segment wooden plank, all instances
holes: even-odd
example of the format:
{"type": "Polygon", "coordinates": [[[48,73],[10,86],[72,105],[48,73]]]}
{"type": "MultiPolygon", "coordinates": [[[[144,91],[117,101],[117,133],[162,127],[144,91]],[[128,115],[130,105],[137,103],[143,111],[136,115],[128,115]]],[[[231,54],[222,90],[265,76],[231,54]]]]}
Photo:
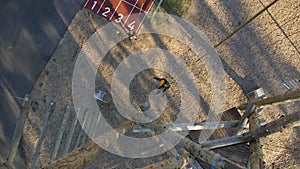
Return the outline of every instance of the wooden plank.
{"type": "MultiPolygon", "coordinates": [[[[260,169],[264,168],[262,147],[259,139],[252,141],[249,146],[250,150],[250,164],[251,168],[255,168],[260,169]]],[[[250,131],[254,131],[260,128],[259,120],[258,117],[258,113],[257,109],[255,109],[253,114],[249,117],[249,129],[250,131]]]]}
{"type": "MultiPolygon", "coordinates": [[[[242,143],[250,142],[269,135],[282,130],[282,128],[288,125],[294,126],[295,122],[296,122],[300,121],[300,111],[297,112],[280,118],[266,124],[262,126],[254,131],[250,132],[250,131],[245,133],[241,135],[225,138],[214,140],[203,142],[200,144],[204,147],[208,147],[212,149],[226,146],[235,145],[242,143]]],[[[234,147],[229,147],[232,148],[234,147]]]]}
{"type": "MultiPolygon", "coordinates": [[[[94,161],[97,157],[103,150],[102,148],[92,141],[89,141],[81,147],[73,151],[65,156],[61,159],[55,161],[47,166],[43,167],[45,169],[56,169],[60,168],[69,169],[81,169],[85,167],[90,163],[94,161]]],[[[121,133],[122,133],[133,126],[133,123],[126,123],[115,129],[121,133]]]]}
{"type": "MultiPolygon", "coordinates": [[[[96,159],[96,158],[103,150],[102,148],[97,145],[97,144],[91,141],[81,147],[75,150],[64,157],[62,159],[55,161],[47,166],[43,167],[45,169],[55,169],[59,168],[72,169],[79,169],[83,168],[96,159]]],[[[189,152],[194,156],[203,160],[216,167],[217,168],[222,168],[226,163],[222,160],[223,158],[219,155],[205,148],[202,148],[202,146],[186,138],[183,138],[179,145],[181,146],[189,152]]],[[[135,123],[127,123],[117,128],[119,129],[116,130],[120,130],[123,132],[127,130],[132,127],[135,123]]],[[[178,137],[181,138],[182,136],[178,134],[178,137]]]]}
{"type": "Polygon", "coordinates": [[[223,167],[227,164],[226,163],[223,159],[225,159],[220,155],[208,149],[204,148],[200,145],[186,138],[184,139],[182,139],[178,146],[180,146],[187,150],[192,155],[203,160],[216,168],[225,168],[223,167]]]}
{"type": "MultiPolygon", "coordinates": [[[[240,114],[235,107],[234,107],[222,113],[221,121],[231,121],[240,120],[241,118],[240,114]]],[[[233,128],[228,128],[226,129],[219,129],[215,130],[213,134],[209,139],[209,140],[213,140],[216,139],[229,137],[235,134],[234,131],[236,130],[233,128]]]]}
{"type": "Polygon", "coordinates": [[[238,124],[236,129],[235,133],[232,134],[235,135],[239,134],[242,130],[243,129],[242,127],[245,122],[246,118],[249,118],[247,117],[251,116],[255,109],[255,106],[254,101],[250,101],[248,104],[248,105],[245,111],[238,124]]]}
{"type": "Polygon", "coordinates": [[[239,121],[238,120],[234,120],[232,121],[228,121],[212,122],[208,122],[190,123],[186,123],[170,124],[165,126],[164,128],[168,129],[172,131],[185,131],[190,130],[188,131],[195,130],[213,129],[229,128],[236,127],[239,121]]]}
{"type": "Polygon", "coordinates": [[[174,147],[173,149],[169,151],[172,155],[168,155],[170,156],[168,158],[164,158],[162,161],[145,166],[138,169],[157,169],[174,168],[182,168],[186,161],[189,160],[187,154],[178,154],[177,150],[174,147]]]}
{"type": "MultiPolygon", "coordinates": [[[[258,108],[265,107],[269,107],[275,105],[286,104],[284,103],[299,101],[300,99],[300,90],[295,90],[295,91],[284,94],[271,97],[265,99],[259,100],[255,102],[255,106],[258,108]]],[[[248,103],[246,103],[241,105],[237,108],[240,110],[245,110],[247,107],[248,103]]]]}
{"type": "MultiPolygon", "coordinates": [[[[246,166],[248,161],[248,159],[250,152],[249,147],[245,144],[241,144],[233,147],[225,147],[213,150],[215,151],[215,152],[220,154],[221,155],[234,163],[239,164],[239,166],[235,165],[235,168],[241,168],[246,166]]],[[[210,140],[229,137],[235,135],[236,129],[237,128],[230,128],[226,129],[217,129],[209,139],[210,140]]],[[[242,119],[240,114],[235,107],[233,108],[228,110],[223,113],[221,120],[224,121],[238,120],[242,119]]],[[[233,166],[229,167],[233,169],[233,166]]]]}
{"type": "MultiPolygon", "coordinates": [[[[264,167],[263,156],[262,147],[259,139],[253,141],[249,143],[250,153],[250,168],[261,169],[265,168],[264,167]]],[[[249,123],[249,131],[255,131],[255,130],[260,128],[259,115],[259,110],[255,107],[257,106],[252,106],[254,107],[253,112],[249,117],[248,115],[249,123]]],[[[262,99],[264,96],[265,98],[265,94],[262,88],[259,88],[247,94],[248,100],[252,103],[262,99]]]]}
{"type": "MultiPolygon", "coordinates": [[[[216,153],[206,148],[204,148],[199,144],[185,137],[184,137],[176,132],[174,132],[174,136],[177,137],[176,140],[179,139],[181,140],[178,146],[183,148],[187,151],[193,156],[197,158],[199,158],[205,161],[211,165],[217,168],[221,168],[226,165],[226,163],[223,159],[223,157],[216,153]]],[[[153,125],[149,124],[151,125],[146,126],[152,130],[156,129],[158,133],[159,132],[162,132],[163,128],[158,128],[154,125],[153,125]]]]}
{"type": "MultiPolygon", "coordinates": [[[[162,127],[165,129],[168,129],[172,131],[189,131],[209,129],[213,129],[228,128],[232,128],[236,127],[239,123],[241,121],[237,120],[232,120],[234,121],[228,121],[212,122],[208,122],[190,123],[182,123],[168,124],[162,127]]],[[[152,132],[153,130],[144,126],[138,125],[133,127],[133,132],[138,133],[142,132],[143,133],[148,132],[152,132]]],[[[157,126],[160,127],[161,129],[161,126],[157,126]]]]}
{"type": "MultiPolygon", "coordinates": [[[[234,147],[223,147],[218,149],[212,150],[215,152],[219,154],[223,157],[228,159],[228,161],[232,161],[231,163],[241,164],[239,165],[241,166],[232,165],[228,167],[233,168],[241,168],[245,166],[246,166],[250,152],[248,147],[244,144],[241,144],[234,147]]],[[[236,128],[227,128],[225,129],[216,129],[213,133],[209,138],[209,140],[213,140],[222,138],[226,138],[235,135],[236,128]]],[[[221,121],[233,121],[240,120],[241,116],[237,109],[237,108],[234,107],[222,113],[221,121]]],[[[191,131],[189,135],[194,141],[199,142],[198,137],[200,133],[201,132],[206,131],[204,130],[202,131],[191,131]]],[[[201,160],[201,166],[202,164],[205,169],[208,165],[202,162],[201,160]]]]}

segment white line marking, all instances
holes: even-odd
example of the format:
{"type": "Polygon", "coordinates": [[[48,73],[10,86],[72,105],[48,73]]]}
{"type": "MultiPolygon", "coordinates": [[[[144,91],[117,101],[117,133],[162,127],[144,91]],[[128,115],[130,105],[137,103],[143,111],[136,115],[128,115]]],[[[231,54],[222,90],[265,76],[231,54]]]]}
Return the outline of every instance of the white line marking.
{"type": "Polygon", "coordinates": [[[136,32],[138,32],[144,21],[147,15],[145,14],[137,29],[136,28],[136,32]]]}
{"type": "Polygon", "coordinates": [[[98,14],[106,1],[107,0],[104,0],[101,5],[97,12],[97,14],[98,14]]]}
{"type": "Polygon", "coordinates": [[[152,3],[148,9],[140,24],[136,30],[136,32],[138,32],[142,25],[148,13],[151,9],[154,3],[154,0],[152,2],[152,3]]]}
{"type": "Polygon", "coordinates": [[[89,0],[85,3],[84,7],[86,7],[86,6],[89,2],[91,0],[89,0]]]}
{"type": "MultiPolygon", "coordinates": [[[[132,8],[129,14],[123,24],[122,27],[124,27],[124,26],[130,17],[133,11],[136,6],[136,5],[138,2],[138,0],[136,0],[136,2],[132,8]]],[[[123,0],[122,0],[123,2],[125,1],[123,0]]]]}
{"type": "Polygon", "coordinates": [[[109,19],[110,21],[116,12],[122,1],[123,0],[120,0],[119,3],[116,8],[115,8],[113,13],[109,19]]]}
{"type": "Polygon", "coordinates": [[[152,3],[146,12],[147,13],[150,11],[153,5],[155,0],[152,0],[152,3]]]}
{"type": "Polygon", "coordinates": [[[94,1],[93,4],[92,8],[90,9],[93,10],[94,10],[95,6],[97,5],[98,1],[94,1]]]}
{"type": "MultiPolygon", "coordinates": [[[[122,0],[123,2],[128,4],[132,6],[135,6],[135,5],[131,3],[126,1],[127,0],[122,0]]],[[[145,11],[140,8],[136,6],[137,9],[141,10],[143,12],[147,12],[145,11]]]]}
{"type": "Polygon", "coordinates": [[[289,90],[291,88],[285,83],[282,84],[289,90]]]}

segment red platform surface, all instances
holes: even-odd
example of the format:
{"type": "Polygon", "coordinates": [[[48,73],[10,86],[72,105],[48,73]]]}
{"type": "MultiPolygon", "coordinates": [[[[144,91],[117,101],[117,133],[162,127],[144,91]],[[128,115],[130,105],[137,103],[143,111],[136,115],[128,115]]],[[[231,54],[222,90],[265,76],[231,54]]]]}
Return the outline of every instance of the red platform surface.
{"type": "Polygon", "coordinates": [[[155,0],[87,0],[84,5],[84,9],[85,8],[105,18],[109,21],[113,21],[118,24],[130,31],[137,33],[139,31],[146,16],[152,7],[154,3],[155,0]]]}

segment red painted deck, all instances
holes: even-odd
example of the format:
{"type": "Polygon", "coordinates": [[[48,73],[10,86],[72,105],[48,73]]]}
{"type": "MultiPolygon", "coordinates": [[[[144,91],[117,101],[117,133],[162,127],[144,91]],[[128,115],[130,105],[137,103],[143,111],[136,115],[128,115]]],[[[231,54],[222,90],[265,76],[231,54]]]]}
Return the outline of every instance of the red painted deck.
{"type": "Polygon", "coordinates": [[[87,0],[84,5],[84,9],[85,8],[105,18],[109,21],[112,21],[120,25],[130,31],[135,32],[137,33],[140,29],[146,16],[152,7],[154,3],[155,0],[87,0]]]}

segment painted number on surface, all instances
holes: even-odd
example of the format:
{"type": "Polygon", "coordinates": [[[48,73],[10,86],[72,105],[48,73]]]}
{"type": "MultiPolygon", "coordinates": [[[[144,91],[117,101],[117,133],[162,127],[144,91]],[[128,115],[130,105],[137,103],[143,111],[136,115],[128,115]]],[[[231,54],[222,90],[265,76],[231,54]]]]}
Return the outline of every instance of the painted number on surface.
{"type": "Polygon", "coordinates": [[[116,19],[115,20],[116,23],[121,23],[122,19],[123,19],[123,15],[122,14],[118,14],[118,18],[116,19]]]}
{"type": "Polygon", "coordinates": [[[106,7],[104,13],[103,11],[102,16],[107,17],[107,15],[110,11],[110,8],[108,7],[106,7]]]}
{"type": "Polygon", "coordinates": [[[97,1],[92,2],[94,3],[91,9],[92,11],[94,9],[97,3],[97,1]]]}
{"type": "Polygon", "coordinates": [[[128,26],[130,30],[134,30],[135,26],[135,22],[136,23],[134,20],[133,22],[131,22],[128,26]]]}

